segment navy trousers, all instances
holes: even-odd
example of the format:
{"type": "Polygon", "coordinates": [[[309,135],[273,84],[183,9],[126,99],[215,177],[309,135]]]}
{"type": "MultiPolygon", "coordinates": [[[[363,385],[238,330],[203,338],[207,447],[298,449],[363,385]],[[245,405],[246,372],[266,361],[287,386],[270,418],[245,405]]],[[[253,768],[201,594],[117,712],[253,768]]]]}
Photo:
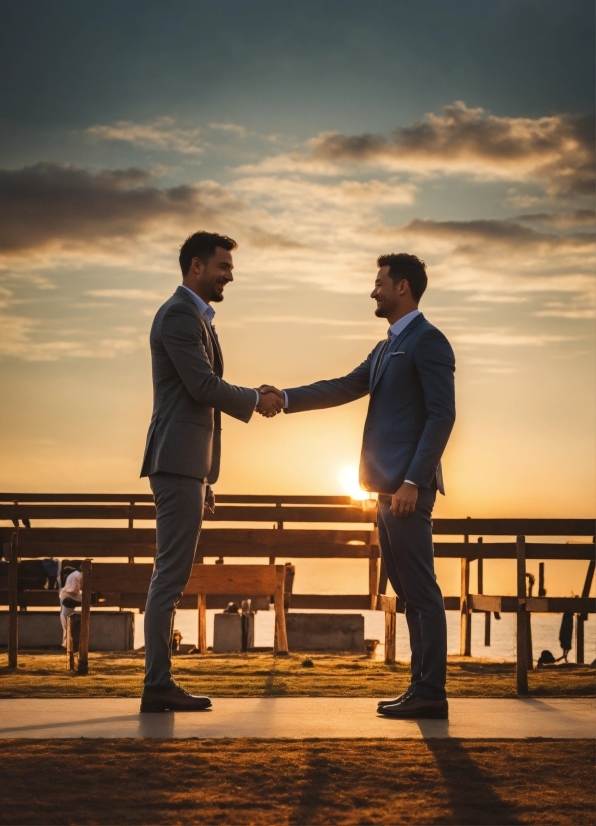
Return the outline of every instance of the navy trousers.
{"type": "Polygon", "coordinates": [[[173,685],[171,673],[171,644],[175,609],[190,577],[202,521],[206,486],[203,480],[177,474],[157,473],[149,477],[156,506],[157,552],[147,600],[144,623],[146,672],[145,677],[145,687],[153,689],[167,689],[173,685]]]}
{"type": "Polygon", "coordinates": [[[445,698],[447,643],[446,618],[442,594],[435,577],[431,517],[437,491],[420,487],[415,513],[403,518],[395,518],[390,511],[391,496],[379,494],[378,509],[378,527],[381,550],[389,581],[399,598],[405,602],[411,649],[411,688],[416,696],[426,699],[433,700],[445,698]]]}

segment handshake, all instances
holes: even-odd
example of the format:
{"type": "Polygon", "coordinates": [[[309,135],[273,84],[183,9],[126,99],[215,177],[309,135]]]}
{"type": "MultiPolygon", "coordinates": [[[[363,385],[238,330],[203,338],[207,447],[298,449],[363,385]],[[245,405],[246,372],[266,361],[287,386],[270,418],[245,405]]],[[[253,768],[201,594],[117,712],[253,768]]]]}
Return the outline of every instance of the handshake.
{"type": "Polygon", "coordinates": [[[282,411],[285,405],[285,401],[284,392],[273,386],[264,384],[257,388],[259,396],[259,401],[256,407],[256,411],[266,418],[272,418],[282,411]]]}

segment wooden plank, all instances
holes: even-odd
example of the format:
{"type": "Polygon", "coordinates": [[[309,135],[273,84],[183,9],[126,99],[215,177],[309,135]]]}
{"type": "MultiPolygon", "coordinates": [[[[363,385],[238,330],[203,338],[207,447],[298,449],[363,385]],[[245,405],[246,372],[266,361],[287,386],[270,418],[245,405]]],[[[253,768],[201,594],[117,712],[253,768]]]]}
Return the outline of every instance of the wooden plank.
{"type": "MultiPolygon", "coordinates": [[[[83,494],[79,493],[71,494],[49,493],[18,493],[12,494],[0,493],[0,502],[8,502],[12,504],[15,501],[27,503],[113,503],[134,501],[139,503],[144,502],[153,502],[153,495],[145,493],[119,494],[83,494]]],[[[232,495],[218,494],[215,500],[219,503],[227,503],[262,504],[273,503],[311,505],[351,505],[353,500],[348,496],[270,495],[232,495]]]]}
{"type": "Polygon", "coordinates": [[[526,598],[526,610],[531,612],[544,613],[592,613],[596,612],[596,600],[592,598],[570,597],[563,597],[529,598],[526,598]]]}
{"type": "Polygon", "coordinates": [[[9,604],[8,629],[8,662],[9,668],[17,668],[18,664],[18,558],[18,539],[19,529],[17,528],[13,533],[11,538],[8,576],[9,604]]]}
{"type": "MultiPolygon", "coordinates": [[[[471,560],[479,558],[490,559],[516,559],[516,546],[514,542],[503,543],[499,542],[483,543],[480,549],[474,542],[466,546],[462,543],[438,542],[433,543],[435,557],[448,558],[461,558],[465,557],[471,560]]],[[[526,543],[526,559],[592,559],[594,555],[594,543],[537,543],[526,543]]]]}
{"type": "Polygon", "coordinates": [[[89,647],[90,625],[91,590],[92,574],[92,565],[91,560],[87,559],[82,562],[82,587],[81,620],[78,665],[77,672],[82,675],[88,674],[88,657],[89,647]]]}
{"type": "Polygon", "coordinates": [[[459,596],[446,596],[443,598],[445,610],[449,610],[460,611],[461,601],[459,596]]]}
{"type": "Polygon", "coordinates": [[[370,596],[366,594],[350,595],[298,594],[293,593],[292,596],[291,605],[293,610],[300,609],[315,609],[319,610],[330,609],[370,610],[370,596]]]}
{"type": "Polygon", "coordinates": [[[439,519],[433,519],[433,531],[435,535],[446,535],[465,534],[478,536],[495,535],[504,535],[515,536],[523,534],[529,536],[581,536],[592,537],[594,533],[594,519],[521,519],[517,518],[491,519],[476,518],[466,519],[439,519]]]}
{"type": "MultiPolygon", "coordinates": [[[[230,521],[253,522],[314,522],[373,523],[376,518],[376,510],[370,509],[366,511],[357,506],[287,506],[273,507],[265,505],[244,506],[224,505],[217,507],[214,514],[206,514],[206,521],[213,522],[230,521]]],[[[67,505],[55,504],[24,504],[15,505],[0,505],[0,519],[30,519],[90,519],[155,520],[155,507],[151,505],[139,505],[109,504],[102,505],[74,504],[67,505]]]]}
{"type": "Polygon", "coordinates": [[[153,572],[153,564],[107,563],[98,563],[93,566],[91,577],[91,590],[95,592],[110,591],[137,593],[147,593],[153,572]]]}
{"type": "Polygon", "coordinates": [[[134,505],[136,506],[113,504],[81,505],[77,504],[65,505],[49,505],[23,504],[16,506],[0,505],[0,519],[10,519],[14,518],[25,519],[69,519],[73,520],[84,519],[102,520],[107,519],[138,519],[155,520],[155,507],[151,505],[134,505]]]}
{"type": "Polygon", "coordinates": [[[217,594],[234,592],[243,594],[247,597],[254,595],[271,595],[275,593],[277,568],[284,572],[284,566],[264,565],[193,565],[190,579],[184,591],[185,594],[194,593],[217,594]]]}
{"type": "MultiPolygon", "coordinates": [[[[30,607],[55,607],[59,606],[59,591],[42,589],[36,590],[29,589],[18,592],[18,602],[21,606],[30,607]]],[[[3,587],[4,583],[0,581],[0,605],[9,605],[9,592],[7,588],[3,587]]]]}
{"type": "Polygon", "coordinates": [[[527,663],[528,659],[528,636],[526,604],[526,573],[525,536],[518,536],[517,541],[517,591],[518,603],[516,633],[516,669],[517,693],[521,695],[528,695],[527,663]]]}

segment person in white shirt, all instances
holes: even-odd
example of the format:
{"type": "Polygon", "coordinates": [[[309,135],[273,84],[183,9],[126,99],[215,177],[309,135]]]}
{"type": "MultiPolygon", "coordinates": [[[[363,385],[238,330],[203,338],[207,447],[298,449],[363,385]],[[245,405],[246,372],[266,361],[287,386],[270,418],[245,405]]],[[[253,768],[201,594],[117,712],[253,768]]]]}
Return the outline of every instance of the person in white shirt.
{"type": "Polygon", "coordinates": [[[60,616],[63,632],[62,647],[66,648],[67,618],[81,605],[82,597],[82,572],[78,569],[69,574],[63,587],[60,592],[60,606],[61,604],[60,616]]]}

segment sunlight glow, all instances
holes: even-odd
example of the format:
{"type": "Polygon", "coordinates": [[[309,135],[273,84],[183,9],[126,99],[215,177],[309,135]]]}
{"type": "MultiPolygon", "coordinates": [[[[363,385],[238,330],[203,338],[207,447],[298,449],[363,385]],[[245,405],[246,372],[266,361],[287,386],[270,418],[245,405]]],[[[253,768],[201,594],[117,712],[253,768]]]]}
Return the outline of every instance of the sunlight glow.
{"type": "Polygon", "coordinates": [[[371,495],[368,491],[364,491],[359,484],[359,477],[358,470],[355,466],[351,465],[343,467],[340,473],[340,479],[342,488],[346,494],[350,496],[353,500],[357,500],[361,501],[370,499],[371,495]]]}

